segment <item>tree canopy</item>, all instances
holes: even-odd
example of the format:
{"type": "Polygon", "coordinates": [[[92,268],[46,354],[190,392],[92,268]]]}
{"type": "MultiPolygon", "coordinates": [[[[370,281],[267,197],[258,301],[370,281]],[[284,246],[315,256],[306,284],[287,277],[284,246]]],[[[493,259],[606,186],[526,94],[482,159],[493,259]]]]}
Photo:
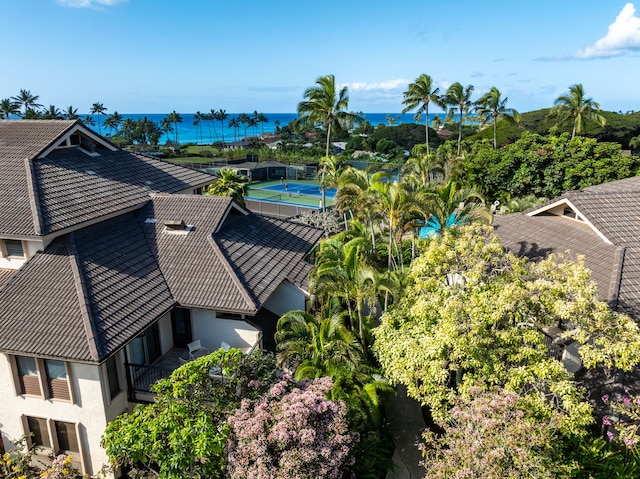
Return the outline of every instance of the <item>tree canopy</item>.
{"type": "Polygon", "coordinates": [[[591,422],[591,407],[581,399],[580,390],[560,361],[548,354],[543,329],[548,326],[561,326],[565,328],[564,338],[578,340],[584,366],[629,369],[640,361],[640,330],[629,317],[610,311],[606,304],[598,301],[595,287],[584,264],[553,257],[536,263],[526,261],[504,251],[490,228],[476,225],[445,232],[442,237],[430,240],[423,254],[415,260],[409,273],[410,285],[401,301],[382,317],[380,326],[374,330],[374,350],[385,372],[393,383],[404,383],[410,396],[429,406],[437,417],[445,417],[450,402],[455,396],[468,394],[472,387],[501,387],[519,394],[541,411],[557,409],[565,414],[563,427],[574,431],[591,422]]]}

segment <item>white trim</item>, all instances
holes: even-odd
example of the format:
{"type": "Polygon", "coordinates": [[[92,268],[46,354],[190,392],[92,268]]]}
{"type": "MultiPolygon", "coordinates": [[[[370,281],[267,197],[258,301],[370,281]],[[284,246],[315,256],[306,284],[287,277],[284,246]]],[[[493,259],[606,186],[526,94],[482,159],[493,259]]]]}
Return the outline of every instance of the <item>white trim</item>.
{"type": "Polygon", "coordinates": [[[38,155],[38,159],[44,158],[54,150],[60,147],[64,143],[66,144],[71,135],[75,134],[81,131],[83,135],[87,136],[101,146],[111,151],[117,151],[118,148],[106,141],[100,136],[93,132],[79,123],[69,130],[60,138],[56,142],[52,144],[38,155]]]}
{"type": "Polygon", "coordinates": [[[532,217],[553,209],[558,206],[565,205],[571,208],[580,219],[574,219],[569,217],[557,215],[556,216],[572,221],[588,225],[606,244],[613,245],[613,243],[592,223],[588,219],[569,199],[565,198],[525,214],[527,216],[532,217]]]}

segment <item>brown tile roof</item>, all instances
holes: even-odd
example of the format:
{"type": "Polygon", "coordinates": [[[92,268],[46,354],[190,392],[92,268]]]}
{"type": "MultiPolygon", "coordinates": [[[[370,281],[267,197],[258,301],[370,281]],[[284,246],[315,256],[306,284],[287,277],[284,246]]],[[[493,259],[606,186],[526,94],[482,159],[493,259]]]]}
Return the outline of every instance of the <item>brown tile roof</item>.
{"type": "Polygon", "coordinates": [[[569,219],[555,216],[538,216],[530,217],[519,213],[504,216],[496,215],[493,222],[494,229],[501,241],[502,245],[517,255],[526,257],[532,260],[540,260],[545,258],[550,254],[568,253],[570,257],[575,259],[579,255],[584,255],[585,264],[592,272],[592,278],[598,286],[599,295],[601,300],[606,301],[610,300],[609,291],[611,282],[616,280],[619,272],[615,267],[616,252],[617,248],[604,242],[598,235],[586,225],[569,219]]]}
{"type": "Polygon", "coordinates": [[[142,208],[56,238],[43,252],[38,253],[10,278],[0,292],[0,351],[99,363],[123,346],[178,303],[187,306],[255,315],[277,286],[286,280],[303,287],[310,267],[305,256],[322,235],[320,230],[288,222],[249,214],[224,197],[184,195],[161,195],[153,198],[142,208]],[[192,228],[187,232],[166,232],[165,221],[182,220],[192,228]]]}
{"type": "Polygon", "coordinates": [[[3,289],[2,288],[7,281],[15,274],[17,270],[0,268],[0,289],[3,289]]]}
{"type": "MultiPolygon", "coordinates": [[[[535,244],[541,253],[569,248],[575,253],[584,255],[586,264],[590,268],[599,287],[600,298],[609,300],[613,307],[630,315],[640,322],[640,176],[585,188],[580,191],[570,191],[528,212],[532,214],[554,203],[566,200],[572,204],[611,245],[587,225],[559,217],[539,215],[535,216],[513,215],[502,217],[496,216],[496,231],[510,249],[518,252],[521,243],[535,244]],[[580,230],[581,234],[571,233],[580,230]]],[[[528,254],[525,247],[522,254],[528,254]]]]}
{"type": "Polygon", "coordinates": [[[30,201],[32,194],[30,186],[31,179],[27,159],[35,157],[54,141],[75,125],[76,121],[17,120],[0,120],[0,177],[0,233],[31,235],[35,233],[33,211],[30,201]]]}
{"type": "Polygon", "coordinates": [[[251,293],[259,307],[267,300],[284,279],[297,286],[306,290],[308,286],[308,276],[312,267],[306,256],[323,235],[322,230],[287,221],[259,215],[239,216],[227,221],[218,233],[214,234],[214,239],[240,279],[251,293]]]}
{"type": "Polygon", "coordinates": [[[140,212],[139,219],[145,225],[148,241],[157,257],[158,263],[177,302],[184,306],[199,307],[216,310],[255,314],[264,302],[283,281],[287,280],[300,287],[305,287],[310,266],[305,256],[321,236],[322,232],[317,229],[285,221],[267,218],[245,212],[232,205],[229,198],[220,197],[177,195],[165,196],[155,196],[151,203],[140,212]],[[172,220],[182,220],[193,229],[187,233],[166,232],[164,222],[172,220]],[[145,222],[152,218],[155,222],[145,222]]]}
{"type": "Polygon", "coordinates": [[[75,121],[14,120],[0,122],[0,165],[4,174],[0,177],[0,234],[25,235],[43,235],[143,204],[147,201],[149,192],[174,193],[210,183],[215,177],[211,175],[154,158],[122,151],[111,151],[105,148],[98,148],[99,156],[91,156],[77,148],[68,148],[51,151],[44,159],[37,157],[69,130],[79,126],[75,121]]]}
{"type": "Polygon", "coordinates": [[[171,307],[174,302],[147,244],[145,238],[134,214],[130,213],[57,239],[43,252],[38,253],[15,274],[0,292],[0,349],[10,352],[95,362],[104,360],[137,335],[171,307]]]}

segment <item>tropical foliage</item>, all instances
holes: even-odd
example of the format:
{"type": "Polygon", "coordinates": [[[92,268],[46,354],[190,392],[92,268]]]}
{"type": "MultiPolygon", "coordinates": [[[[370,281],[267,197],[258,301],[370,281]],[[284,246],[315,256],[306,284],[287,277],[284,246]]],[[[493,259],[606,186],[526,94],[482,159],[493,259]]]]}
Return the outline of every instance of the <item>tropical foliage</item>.
{"type": "Polygon", "coordinates": [[[560,361],[546,353],[544,327],[564,326],[564,338],[578,341],[583,364],[587,368],[601,367],[628,370],[640,361],[640,330],[630,318],[610,311],[607,305],[598,301],[595,287],[584,265],[553,257],[537,263],[529,263],[505,252],[489,227],[473,226],[459,228],[429,242],[423,254],[413,262],[409,276],[411,283],[400,302],[382,317],[380,326],[374,330],[374,350],[386,374],[392,382],[404,384],[410,396],[430,407],[437,418],[447,418],[451,400],[458,395],[468,396],[473,387],[501,387],[520,394],[529,405],[548,417],[556,410],[563,413],[561,428],[568,431],[577,431],[591,423],[591,406],[582,400],[581,391],[560,361]]]}

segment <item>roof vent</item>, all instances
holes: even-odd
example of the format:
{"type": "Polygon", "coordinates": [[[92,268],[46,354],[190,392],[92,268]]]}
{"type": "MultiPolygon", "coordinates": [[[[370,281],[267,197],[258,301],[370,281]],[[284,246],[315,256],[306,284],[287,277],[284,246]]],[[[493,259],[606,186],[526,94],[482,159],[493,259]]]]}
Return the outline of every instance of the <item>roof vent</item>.
{"type": "Polygon", "coordinates": [[[164,223],[165,227],[170,231],[184,231],[188,228],[184,220],[166,220],[164,223]]]}

